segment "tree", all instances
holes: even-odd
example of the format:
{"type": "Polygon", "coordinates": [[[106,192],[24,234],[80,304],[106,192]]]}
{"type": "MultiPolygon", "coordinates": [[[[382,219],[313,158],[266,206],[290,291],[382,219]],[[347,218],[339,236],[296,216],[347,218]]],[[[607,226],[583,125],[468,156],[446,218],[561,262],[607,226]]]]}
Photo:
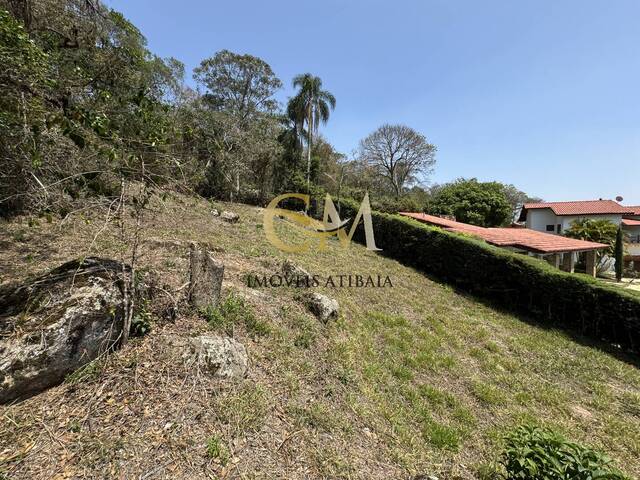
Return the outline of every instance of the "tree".
{"type": "Polygon", "coordinates": [[[617,230],[616,239],[614,248],[615,266],[616,279],[619,283],[622,280],[624,268],[624,238],[623,231],[620,225],[617,230]]]}
{"type": "Polygon", "coordinates": [[[532,197],[527,194],[511,184],[506,184],[504,187],[505,196],[511,205],[513,214],[512,218],[514,221],[518,219],[517,218],[524,203],[534,203],[541,202],[543,199],[536,197],[532,197]]]}
{"type": "Polygon", "coordinates": [[[246,200],[256,201],[264,198],[266,191],[270,190],[272,177],[271,172],[275,158],[281,151],[277,141],[280,130],[279,120],[273,114],[278,104],[272,97],[282,84],[265,61],[254,56],[237,54],[223,49],[210,58],[204,60],[194,71],[194,78],[208,90],[197,104],[198,116],[204,129],[200,131],[201,138],[205,139],[210,157],[207,162],[207,173],[208,183],[204,189],[207,194],[221,196],[228,194],[231,201],[244,196],[246,200]],[[243,179],[254,180],[247,186],[243,179]]]}
{"type": "Polygon", "coordinates": [[[213,110],[229,112],[244,120],[258,112],[267,113],[273,113],[277,108],[277,102],[272,98],[276,91],[281,88],[282,84],[267,63],[261,59],[247,54],[241,55],[223,49],[210,58],[203,60],[194,71],[194,78],[207,89],[205,100],[213,110]]]}
{"type": "Polygon", "coordinates": [[[565,231],[565,236],[582,240],[605,244],[609,246],[601,255],[613,256],[618,229],[617,225],[609,220],[600,220],[585,218],[579,220],[573,221],[569,229],[565,231]]]}
{"type": "Polygon", "coordinates": [[[498,182],[479,182],[474,178],[472,179],[459,179],[454,182],[440,186],[435,191],[434,197],[428,205],[428,211],[433,214],[448,215],[455,216],[457,221],[485,227],[496,227],[508,223],[512,214],[512,208],[506,197],[503,185],[498,182]]]}
{"type": "Polygon", "coordinates": [[[370,166],[389,183],[396,199],[403,194],[407,186],[415,181],[419,175],[426,175],[431,172],[435,162],[436,147],[428,142],[424,136],[408,126],[385,124],[372,133],[360,142],[359,154],[365,164],[370,166]]]}
{"type": "Polygon", "coordinates": [[[335,97],[329,92],[322,89],[322,80],[314,75],[307,73],[294,77],[293,82],[294,88],[299,88],[299,92],[294,97],[289,100],[287,108],[287,114],[299,127],[299,132],[303,134],[305,121],[307,126],[306,134],[307,142],[307,190],[310,190],[312,148],[313,144],[313,135],[317,133],[320,122],[326,123],[329,118],[331,110],[335,109],[336,103],[335,97]]]}
{"type": "Polygon", "coordinates": [[[618,226],[609,220],[599,220],[586,218],[573,221],[569,229],[565,231],[564,235],[568,237],[587,241],[600,243],[608,245],[607,249],[601,250],[597,252],[598,261],[597,270],[599,274],[605,271],[609,271],[611,267],[611,257],[614,255],[618,226]]]}

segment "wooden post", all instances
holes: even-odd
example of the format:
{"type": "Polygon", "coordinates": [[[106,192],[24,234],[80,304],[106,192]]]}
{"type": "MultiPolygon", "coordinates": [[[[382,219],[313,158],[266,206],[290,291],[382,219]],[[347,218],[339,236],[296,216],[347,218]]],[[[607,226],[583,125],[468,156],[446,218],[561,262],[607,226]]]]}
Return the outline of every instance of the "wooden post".
{"type": "Polygon", "coordinates": [[[570,273],[574,273],[575,271],[575,262],[574,253],[572,252],[565,252],[563,255],[562,270],[570,273]]]}
{"type": "Polygon", "coordinates": [[[591,276],[595,278],[596,276],[596,266],[597,250],[592,250],[587,252],[586,253],[586,274],[591,276]]]}

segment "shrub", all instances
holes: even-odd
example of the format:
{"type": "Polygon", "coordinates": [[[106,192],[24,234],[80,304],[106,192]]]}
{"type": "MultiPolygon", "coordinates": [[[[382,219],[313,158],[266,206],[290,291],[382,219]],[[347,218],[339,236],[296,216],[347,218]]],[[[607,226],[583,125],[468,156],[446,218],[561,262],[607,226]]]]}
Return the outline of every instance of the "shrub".
{"type": "Polygon", "coordinates": [[[530,480],[624,480],[628,478],[611,466],[611,460],[604,455],[585,446],[568,441],[560,435],[551,430],[529,425],[522,425],[506,436],[506,446],[502,454],[500,462],[505,467],[507,480],[525,479],[530,480]]]}
{"type": "MultiPolygon", "coordinates": [[[[585,275],[562,272],[543,261],[492,246],[478,239],[449,232],[398,216],[372,212],[376,244],[383,254],[438,278],[470,293],[488,299],[515,311],[530,315],[539,320],[548,322],[555,327],[576,331],[597,340],[603,340],[635,351],[640,345],[640,296],[605,285],[585,275]]],[[[359,205],[343,200],[341,207],[341,218],[355,218],[359,205]]],[[[354,240],[365,244],[364,229],[361,221],[354,235],[354,240]]]]}

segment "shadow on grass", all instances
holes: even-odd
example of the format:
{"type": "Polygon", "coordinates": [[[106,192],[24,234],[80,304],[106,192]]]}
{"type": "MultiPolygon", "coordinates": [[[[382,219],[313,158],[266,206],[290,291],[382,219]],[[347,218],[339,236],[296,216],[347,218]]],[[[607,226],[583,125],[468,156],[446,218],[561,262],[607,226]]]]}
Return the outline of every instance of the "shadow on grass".
{"type": "Polygon", "coordinates": [[[558,324],[554,324],[552,320],[537,317],[530,312],[525,312],[520,308],[511,308],[502,301],[496,300],[468,290],[463,287],[450,282],[436,275],[406,264],[389,255],[382,255],[388,258],[397,261],[406,267],[410,268],[436,283],[448,286],[458,295],[504,314],[515,316],[521,321],[546,331],[558,331],[567,335],[574,341],[583,346],[597,349],[610,355],[617,359],[640,369],[640,351],[624,349],[608,341],[595,339],[570,326],[558,324]]]}

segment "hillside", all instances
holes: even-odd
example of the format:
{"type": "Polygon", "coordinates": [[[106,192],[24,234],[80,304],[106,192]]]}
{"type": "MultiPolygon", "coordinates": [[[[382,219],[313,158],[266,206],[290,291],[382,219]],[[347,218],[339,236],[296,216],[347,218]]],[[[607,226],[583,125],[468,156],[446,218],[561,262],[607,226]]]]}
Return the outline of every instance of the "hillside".
{"type": "MultiPolygon", "coordinates": [[[[226,266],[223,290],[243,315],[254,319],[226,327],[248,350],[251,364],[246,380],[226,383],[189,369],[166,348],[165,337],[198,335],[213,330],[197,313],[182,309],[174,323],[154,321],[150,334],[133,340],[122,350],[98,360],[57,387],[18,404],[0,407],[0,470],[7,479],[81,478],[170,479],[217,478],[330,478],[383,479],[433,475],[443,478],[477,478],[483,467],[498,458],[503,434],[524,420],[552,426],[573,439],[606,451],[627,474],[640,476],[640,371],[631,363],[615,357],[594,346],[483,304],[392,260],[354,244],[346,251],[332,241],[327,251],[285,255],[265,240],[261,208],[209,201],[173,194],[163,200],[154,196],[144,228],[140,265],[159,274],[168,291],[180,292],[187,279],[189,241],[205,243],[226,266]],[[317,288],[340,302],[340,319],[325,326],[303,308],[293,288],[248,288],[246,274],[269,275],[277,272],[286,257],[315,275],[388,275],[393,285],[382,288],[317,288]],[[226,223],[211,214],[212,207],[236,211],[242,220],[237,224],[226,223]]],[[[105,222],[106,208],[88,208],[63,217],[22,217],[0,224],[0,281],[21,280],[83,255],[119,258],[121,246],[114,226],[105,222]]],[[[294,241],[300,234],[286,221],[278,221],[278,230],[294,241]]]]}

